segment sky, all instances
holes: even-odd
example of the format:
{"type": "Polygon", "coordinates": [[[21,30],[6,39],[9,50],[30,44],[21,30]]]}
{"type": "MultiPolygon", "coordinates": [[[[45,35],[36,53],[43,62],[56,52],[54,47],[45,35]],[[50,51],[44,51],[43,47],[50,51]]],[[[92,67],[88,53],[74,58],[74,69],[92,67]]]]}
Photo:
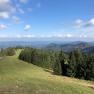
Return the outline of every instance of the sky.
{"type": "Polygon", "coordinates": [[[62,40],[70,40],[74,41],[78,40],[87,41],[94,41],[94,0],[0,0],[0,40],[35,40],[62,40]]]}

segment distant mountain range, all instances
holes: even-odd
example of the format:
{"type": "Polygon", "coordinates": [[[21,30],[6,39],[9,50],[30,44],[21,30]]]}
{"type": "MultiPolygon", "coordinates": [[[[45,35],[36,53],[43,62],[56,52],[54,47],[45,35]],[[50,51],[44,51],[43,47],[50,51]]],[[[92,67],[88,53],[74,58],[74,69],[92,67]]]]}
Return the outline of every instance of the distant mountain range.
{"type": "Polygon", "coordinates": [[[61,49],[65,52],[70,52],[77,48],[81,49],[82,52],[89,53],[94,53],[94,44],[93,43],[83,42],[78,41],[80,42],[76,41],[78,42],[73,42],[65,44],[58,44],[52,43],[46,46],[45,49],[49,50],[60,51],[61,49]]]}
{"type": "Polygon", "coordinates": [[[65,52],[70,52],[75,49],[77,48],[81,49],[82,52],[89,53],[94,53],[94,42],[84,42],[80,41],[72,42],[60,42],[62,41],[58,42],[60,41],[54,41],[52,44],[51,41],[0,41],[0,48],[16,47],[19,46],[25,47],[29,47],[40,48],[48,50],[60,51],[61,49],[65,52]]]}
{"type": "Polygon", "coordinates": [[[49,44],[49,42],[39,41],[0,41],[0,48],[16,47],[18,46],[27,47],[32,47],[39,48],[44,47],[49,44]]]}

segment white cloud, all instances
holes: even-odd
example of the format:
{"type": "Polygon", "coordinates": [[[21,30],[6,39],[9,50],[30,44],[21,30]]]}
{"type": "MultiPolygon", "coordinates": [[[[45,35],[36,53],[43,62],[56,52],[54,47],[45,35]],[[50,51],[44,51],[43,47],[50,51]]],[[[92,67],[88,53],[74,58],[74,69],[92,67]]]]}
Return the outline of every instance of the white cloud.
{"type": "Polygon", "coordinates": [[[36,35],[30,34],[26,35],[17,35],[14,37],[19,38],[36,38],[36,35]]]}
{"type": "Polygon", "coordinates": [[[11,0],[0,0],[0,18],[9,18],[11,13],[12,13],[14,9],[12,5],[11,0]]]}
{"type": "Polygon", "coordinates": [[[54,37],[63,38],[65,36],[62,34],[55,34],[54,37]]]}
{"type": "Polygon", "coordinates": [[[89,36],[85,35],[81,35],[78,37],[83,38],[87,38],[89,36]]]}
{"type": "Polygon", "coordinates": [[[0,35],[0,38],[4,38],[4,39],[9,37],[6,35],[0,35]]]}
{"type": "MultiPolygon", "coordinates": [[[[9,17],[13,15],[13,13],[18,13],[16,12],[23,14],[25,13],[23,9],[19,7],[21,6],[18,4],[15,6],[13,6],[13,4],[12,0],[0,0],[0,16],[1,20],[2,18],[6,19],[11,18],[9,17]]],[[[26,0],[21,0],[25,2],[28,0],[24,1],[26,0]]]]}
{"type": "Polygon", "coordinates": [[[10,14],[7,12],[0,12],[0,18],[2,18],[6,19],[10,17],[10,14]]]}
{"type": "Polygon", "coordinates": [[[16,11],[22,14],[26,13],[24,11],[18,3],[16,6],[16,11]]]}
{"type": "Polygon", "coordinates": [[[0,29],[6,29],[8,27],[6,25],[2,24],[0,24],[0,29]]]}
{"type": "Polygon", "coordinates": [[[51,39],[56,38],[60,39],[67,38],[72,38],[74,36],[71,34],[58,34],[60,33],[54,35],[52,34],[38,34],[40,35],[34,34],[30,34],[22,35],[18,35],[15,37],[20,38],[37,38],[46,39],[44,38],[51,39]]]}
{"type": "Polygon", "coordinates": [[[88,27],[92,27],[93,26],[94,28],[94,18],[90,18],[92,19],[86,21],[84,20],[79,19],[75,21],[75,26],[80,28],[85,27],[83,28],[88,27]]]}
{"type": "Polygon", "coordinates": [[[20,23],[21,21],[19,20],[21,19],[16,16],[13,16],[12,19],[15,23],[20,23]]]}
{"type": "Polygon", "coordinates": [[[90,24],[93,25],[94,25],[94,18],[90,19],[90,24]]]}
{"type": "Polygon", "coordinates": [[[20,3],[23,3],[25,4],[29,1],[27,0],[20,0],[20,3]]]}
{"type": "Polygon", "coordinates": [[[78,19],[74,22],[77,24],[81,24],[83,21],[80,19],[78,19]]]}
{"type": "Polygon", "coordinates": [[[45,38],[48,39],[55,39],[53,38],[58,39],[72,39],[70,38],[75,39],[81,39],[94,38],[94,36],[89,35],[85,34],[75,35],[74,36],[71,34],[64,34],[64,36],[61,36],[63,37],[56,35],[58,36],[50,35],[44,35],[46,34],[42,35],[44,34],[40,35],[30,34],[22,35],[18,34],[20,35],[11,36],[5,35],[0,35],[0,38],[16,38],[20,39],[18,38],[23,39],[24,38],[25,39],[29,38],[28,39],[34,38],[45,39],[45,38]]]}
{"type": "Polygon", "coordinates": [[[72,34],[68,34],[67,33],[66,37],[70,38],[74,36],[72,34]]]}
{"type": "Polygon", "coordinates": [[[70,38],[74,36],[71,34],[59,33],[55,34],[45,34],[37,35],[37,38],[70,38]]]}
{"type": "Polygon", "coordinates": [[[36,38],[36,35],[31,34],[29,35],[23,35],[24,38],[36,38]]]}
{"type": "Polygon", "coordinates": [[[83,20],[79,19],[77,19],[74,23],[75,27],[80,28],[82,26],[83,22],[83,20]]]}
{"type": "Polygon", "coordinates": [[[31,29],[31,25],[27,24],[26,26],[25,24],[24,30],[27,31],[31,29]]]}

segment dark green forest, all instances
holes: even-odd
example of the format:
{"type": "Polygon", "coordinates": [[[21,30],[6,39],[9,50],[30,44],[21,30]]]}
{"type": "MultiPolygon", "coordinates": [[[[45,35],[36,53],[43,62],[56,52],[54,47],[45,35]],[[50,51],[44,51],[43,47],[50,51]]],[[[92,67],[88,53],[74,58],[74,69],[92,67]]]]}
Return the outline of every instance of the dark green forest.
{"type": "Polygon", "coordinates": [[[91,54],[83,53],[78,49],[76,49],[69,53],[64,53],[63,50],[59,51],[51,51],[42,49],[28,48],[24,48],[21,52],[19,56],[20,61],[21,60],[26,61],[29,63],[31,63],[44,68],[49,69],[54,71],[52,72],[56,75],[62,75],[70,77],[73,77],[81,79],[90,80],[94,80],[94,54],[91,54]]]}

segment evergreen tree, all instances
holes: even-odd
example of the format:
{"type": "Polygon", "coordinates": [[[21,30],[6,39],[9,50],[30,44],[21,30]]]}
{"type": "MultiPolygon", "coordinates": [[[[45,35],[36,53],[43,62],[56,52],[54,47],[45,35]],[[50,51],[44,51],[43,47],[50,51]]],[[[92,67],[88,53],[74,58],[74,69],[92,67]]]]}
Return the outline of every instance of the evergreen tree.
{"type": "Polygon", "coordinates": [[[78,49],[77,48],[74,52],[75,57],[76,61],[76,77],[79,78],[83,78],[83,66],[82,66],[84,62],[83,61],[83,56],[80,50],[78,49]]]}
{"type": "Polygon", "coordinates": [[[63,74],[62,73],[62,70],[60,62],[58,58],[57,57],[55,64],[54,62],[53,70],[54,74],[59,75],[63,74]]]}
{"type": "Polygon", "coordinates": [[[59,62],[61,66],[62,75],[68,76],[67,75],[68,63],[68,59],[66,54],[64,54],[64,53],[61,49],[59,56],[59,62]]]}
{"type": "Polygon", "coordinates": [[[74,53],[74,51],[70,53],[69,56],[69,63],[68,72],[68,76],[75,77],[76,75],[76,69],[77,71],[76,66],[76,59],[74,53]]]}

